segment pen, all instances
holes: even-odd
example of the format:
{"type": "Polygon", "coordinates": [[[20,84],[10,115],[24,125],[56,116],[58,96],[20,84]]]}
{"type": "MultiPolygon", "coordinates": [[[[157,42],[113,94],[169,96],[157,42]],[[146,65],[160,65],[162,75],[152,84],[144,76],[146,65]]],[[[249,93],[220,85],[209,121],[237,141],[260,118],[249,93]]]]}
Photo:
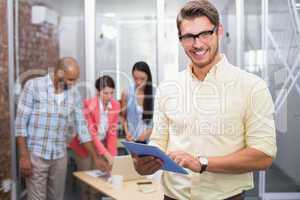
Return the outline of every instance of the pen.
{"type": "Polygon", "coordinates": [[[148,182],[137,182],[138,185],[151,184],[153,183],[150,181],[146,181],[148,182]]]}

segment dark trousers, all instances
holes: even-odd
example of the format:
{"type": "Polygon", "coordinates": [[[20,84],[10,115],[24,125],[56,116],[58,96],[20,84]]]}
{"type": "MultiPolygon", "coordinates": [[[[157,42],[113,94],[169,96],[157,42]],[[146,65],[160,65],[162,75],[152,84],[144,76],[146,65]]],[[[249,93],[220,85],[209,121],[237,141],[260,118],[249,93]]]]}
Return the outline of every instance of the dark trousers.
{"type": "MultiPolygon", "coordinates": [[[[242,193],[240,194],[238,194],[234,196],[230,197],[224,200],[244,200],[244,194],[242,193]]],[[[176,199],[169,197],[165,195],[164,196],[164,200],[176,200],[176,199]]]]}

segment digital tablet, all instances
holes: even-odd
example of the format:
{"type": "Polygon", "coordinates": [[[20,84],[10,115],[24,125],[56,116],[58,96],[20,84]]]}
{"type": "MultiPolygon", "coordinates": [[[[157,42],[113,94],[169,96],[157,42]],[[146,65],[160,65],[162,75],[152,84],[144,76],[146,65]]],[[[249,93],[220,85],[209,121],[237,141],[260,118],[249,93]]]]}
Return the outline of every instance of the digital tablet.
{"type": "Polygon", "coordinates": [[[130,142],[122,141],[121,143],[127,148],[129,152],[135,154],[139,156],[152,156],[160,159],[163,161],[162,170],[179,173],[184,174],[188,174],[188,172],[182,167],[175,162],[166,154],[158,148],[154,146],[145,144],[130,142]]]}

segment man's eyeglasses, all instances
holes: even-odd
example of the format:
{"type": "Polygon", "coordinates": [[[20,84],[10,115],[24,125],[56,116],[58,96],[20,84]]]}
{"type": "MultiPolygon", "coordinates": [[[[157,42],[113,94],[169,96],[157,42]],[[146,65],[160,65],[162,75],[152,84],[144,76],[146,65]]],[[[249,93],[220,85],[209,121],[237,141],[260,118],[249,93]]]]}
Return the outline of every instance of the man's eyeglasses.
{"type": "Polygon", "coordinates": [[[206,41],[211,38],[211,37],[216,30],[217,30],[217,26],[213,26],[215,27],[211,30],[201,32],[197,34],[193,34],[189,33],[184,35],[179,36],[179,40],[185,45],[190,45],[194,44],[194,43],[196,39],[197,38],[202,41],[206,41]]]}

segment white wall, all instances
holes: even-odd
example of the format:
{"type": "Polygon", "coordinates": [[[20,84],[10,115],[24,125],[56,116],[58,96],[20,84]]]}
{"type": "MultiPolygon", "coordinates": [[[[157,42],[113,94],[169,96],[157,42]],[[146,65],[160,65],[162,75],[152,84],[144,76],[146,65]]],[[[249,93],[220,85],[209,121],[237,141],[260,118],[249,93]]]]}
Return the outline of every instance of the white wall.
{"type": "Polygon", "coordinates": [[[85,80],[84,76],[85,66],[84,51],[85,53],[84,47],[85,49],[84,42],[84,22],[82,17],[72,16],[68,16],[70,17],[62,17],[60,22],[59,29],[59,39],[60,57],[70,56],[75,58],[78,62],[81,68],[80,78],[81,82],[85,80]]]}

